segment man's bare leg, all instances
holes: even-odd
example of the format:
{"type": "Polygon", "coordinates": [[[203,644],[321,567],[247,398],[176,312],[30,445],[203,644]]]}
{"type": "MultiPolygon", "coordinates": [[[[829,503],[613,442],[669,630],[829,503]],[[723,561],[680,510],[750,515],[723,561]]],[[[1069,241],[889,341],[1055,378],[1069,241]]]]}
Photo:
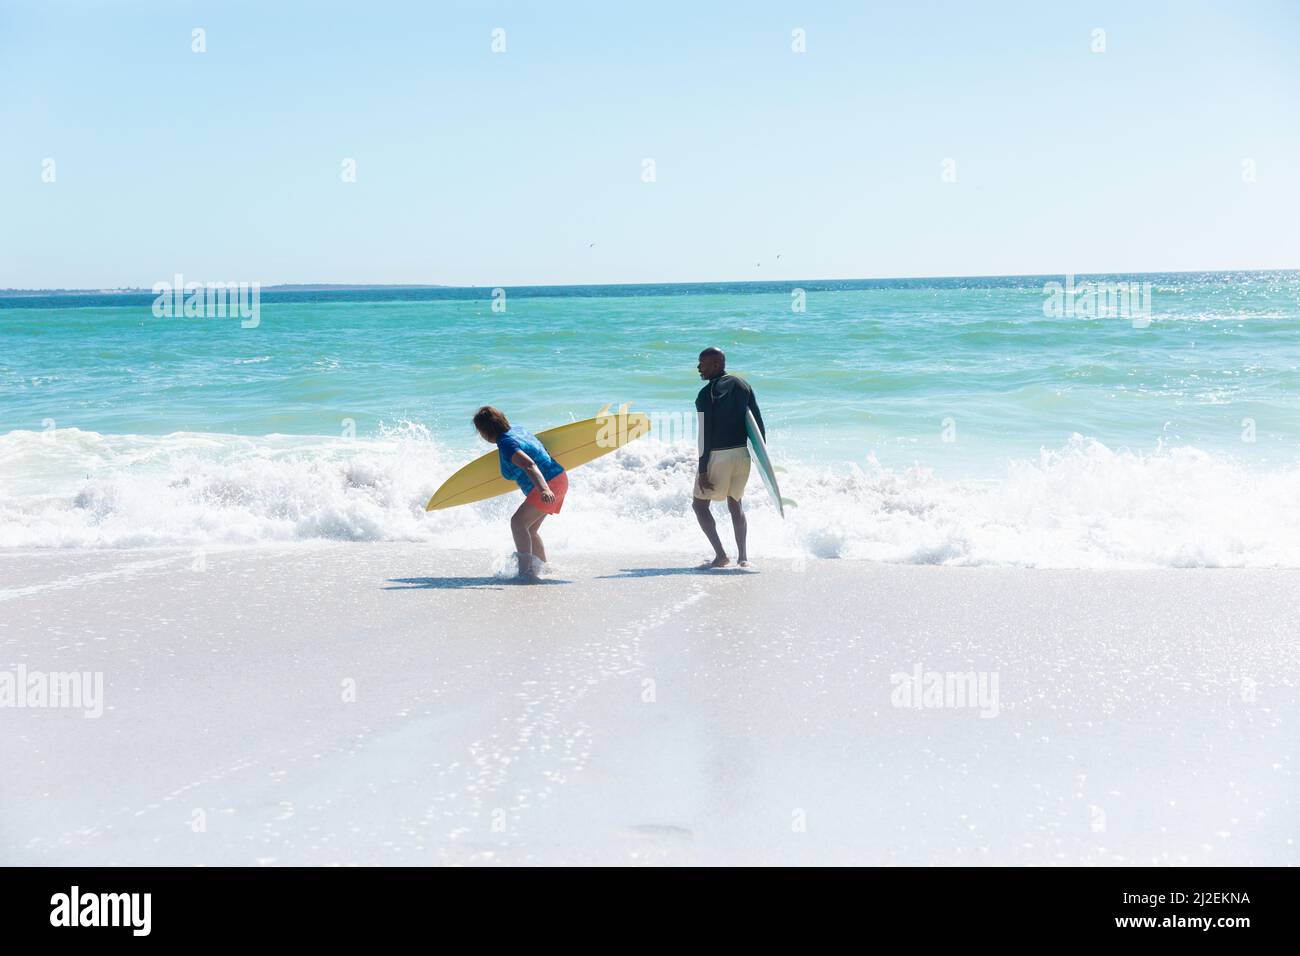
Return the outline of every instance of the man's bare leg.
{"type": "Polygon", "coordinates": [[[747,522],[742,505],[739,500],[728,497],[727,503],[731,518],[738,550],[738,562],[742,567],[748,564],[746,545],[747,529],[747,522]]]}
{"type": "Polygon", "coordinates": [[[706,499],[694,498],[693,507],[698,522],[715,551],[715,559],[700,566],[702,568],[718,568],[725,567],[729,562],[716,528],[716,522],[710,510],[710,502],[706,499]]]}

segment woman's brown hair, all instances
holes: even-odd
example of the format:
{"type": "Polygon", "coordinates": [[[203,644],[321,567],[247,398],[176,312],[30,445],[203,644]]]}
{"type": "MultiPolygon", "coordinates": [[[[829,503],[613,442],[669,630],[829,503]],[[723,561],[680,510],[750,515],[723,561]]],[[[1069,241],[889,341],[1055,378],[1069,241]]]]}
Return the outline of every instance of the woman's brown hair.
{"type": "Polygon", "coordinates": [[[477,430],[486,437],[494,441],[511,428],[510,424],[504,413],[492,406],[482,406],[473,417],[473,423],[477,430]]]}

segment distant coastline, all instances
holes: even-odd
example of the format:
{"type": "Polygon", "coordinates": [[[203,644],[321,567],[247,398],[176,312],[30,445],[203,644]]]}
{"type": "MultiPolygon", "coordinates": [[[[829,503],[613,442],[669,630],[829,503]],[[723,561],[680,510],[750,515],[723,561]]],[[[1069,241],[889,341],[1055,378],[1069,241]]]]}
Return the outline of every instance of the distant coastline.
{"type": "MultiPolygon", "coordinates": [[[[280,284],[261,287],[266,292],[339,292],[442,289],[453,287],[444,285],[422,284],[357,284],[335,283],[313,283],[309,284],[280,284]]],[[[154,295],[152,289],[140,287],[120,287],[95,289],[16,289],[10,288],[0,289],[0,297],[12,298],[38,296],[135,295],[154,295]]]]}
{"type": "MultiPolygon", "coordinates": [[[[505,283],[496,285],[315,283],[290,283],[260,286],[263,296],[334,295],[353,297],[359,294],[377,294],[392,300],[411,292],[437,298],[467,298],[498,287],[531,296],[605,293],[612,295],[679,294],[697,292],[777,291],[799,286],[814,291],[941,286],[971,285],[975,287],[1004,288],[1061,279],[1066,273],[1035,273],[1029,274],[929,276],[858,278],[799,278],[776,280],[741,279],[683,282],[625,283],[567,283],[539,285],[505,283]]],[[[1209,277],[1229,278],[1252,275],[1300,276],[1300,268],[1240,270],[1242,269],[1131,272],[1073,272],[1077,279],[1209,277]]],[[[154,297],[151,288],[123,287],[111,289],[0,289],[0,299],[37,299],[107,297],[154,297]]]]}

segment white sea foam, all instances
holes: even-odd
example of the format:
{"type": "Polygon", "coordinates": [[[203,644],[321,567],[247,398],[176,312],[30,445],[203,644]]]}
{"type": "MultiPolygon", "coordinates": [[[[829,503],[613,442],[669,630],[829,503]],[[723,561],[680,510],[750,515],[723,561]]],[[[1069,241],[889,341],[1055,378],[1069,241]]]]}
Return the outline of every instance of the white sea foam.
{"type": "MultiPolygon", "coordinates": [[[[1042,452],[1038,460],[1012,462],[997,482],[943,479],[925,468],[889,470],[872,459],[836,470],[781,459],[783,492],[796,503],[780,521],[755,475],[746,500],[754,556],[869,559],[909,563],[1070,567],[1300,566],[1300,466],[1268,471],[1248,467],[1224,455],[1182,446],[1145,454],[1114,451],[1078,436],[1060,450],[1042,452]]],[[[0,434],[0,547],[104,548],[167,545],[192,546],[323,540],[414,540],[445,548],[511,549],[507,520],[518,495],[426,515],[422,507],[439,482],[463,462],[464,452],[452,453],[420,425],[406,424],[367,440],[270,435],[254,438],[186,432],[160,436],[108,436],[74,429],[0,434]]],[[[564,512],[545,526],[551,556],[583,551],[693,553],[705,549],[688,504],[695,460],[693,445],[644,439],[574,472],[564,512]]],[[[723,509],[717,509],[725,541],[730,535],[723,509]]]]}

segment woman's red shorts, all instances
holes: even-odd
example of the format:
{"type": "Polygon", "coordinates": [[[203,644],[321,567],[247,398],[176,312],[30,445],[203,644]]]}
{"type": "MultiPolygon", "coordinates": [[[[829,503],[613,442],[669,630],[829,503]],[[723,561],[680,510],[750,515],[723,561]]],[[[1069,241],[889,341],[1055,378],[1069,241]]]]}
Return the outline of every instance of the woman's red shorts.
{"type": "Polygon", "coordinates": [[[540,488],[535,486],[525,499],[527,503],[537,508],[547,514],[559,514],[568,489],[568,483],[567,472],[562,472],[554,478],[550,479],[546,482],[555,496],[552,502],[548,503],[542,502],[540,488]]]}

